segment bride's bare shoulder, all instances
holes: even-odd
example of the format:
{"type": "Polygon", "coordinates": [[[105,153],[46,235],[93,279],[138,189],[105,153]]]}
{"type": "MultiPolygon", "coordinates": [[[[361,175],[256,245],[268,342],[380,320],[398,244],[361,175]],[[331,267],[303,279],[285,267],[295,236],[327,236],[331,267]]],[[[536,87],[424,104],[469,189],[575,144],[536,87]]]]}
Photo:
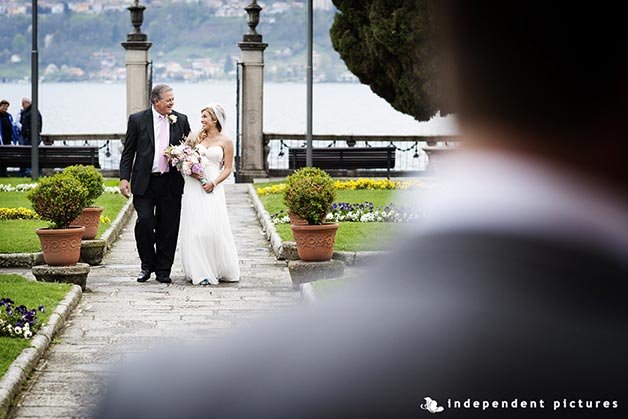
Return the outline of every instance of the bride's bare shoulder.
{"type": "Polygon", "coordinates": [[[218,138],[218,139],[223,146],[229,143],[231,143],[233,142],[231,138],[223,134],[219,134],[221,135],[218,138]]]}

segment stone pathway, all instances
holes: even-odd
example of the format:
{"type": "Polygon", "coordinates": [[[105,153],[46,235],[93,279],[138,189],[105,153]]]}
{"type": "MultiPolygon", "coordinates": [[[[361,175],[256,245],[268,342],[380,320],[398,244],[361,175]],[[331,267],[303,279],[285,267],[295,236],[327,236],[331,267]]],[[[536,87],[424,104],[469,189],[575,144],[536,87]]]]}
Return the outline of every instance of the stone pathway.
{"type": "Polygon", "coordinates": [[[196,287],[185,280],[179,262],[175,264],[172,274],[173,283],[169,285],[159,284],[154,278],[143,284],[137,283],[134,278],[140,267],[133,235],[133,218],[100,266],[93,267],[88,278],[87,288],[78,306],[38,366],[29,385],[10,414],[10,418],[68,418],[87,417],[111,369],[115,364],[136,354],[143,352],[167,339],[204,339],[218,337],[225,331],[259,317],[270,310],[299,303],[300,294],[293,290],[286,263],[276,260],[257,222],[254,210],[245,185],[227,185],[227,199],[231,224],[239,252],[242,276],[240,284],[222,284],[212,287],[196,287]]]}

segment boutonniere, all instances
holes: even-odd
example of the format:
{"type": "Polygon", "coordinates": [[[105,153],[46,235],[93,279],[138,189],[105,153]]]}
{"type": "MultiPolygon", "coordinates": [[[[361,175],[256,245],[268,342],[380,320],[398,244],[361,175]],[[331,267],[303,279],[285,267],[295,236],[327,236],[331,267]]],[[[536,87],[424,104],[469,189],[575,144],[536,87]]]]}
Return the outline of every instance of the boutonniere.
{"type": "Polygon", "coordinates": [[[170,124],[175,124],[177,120],[177,116],[173,114],[169,114],[167,117],[170,122],[170,124]]]}

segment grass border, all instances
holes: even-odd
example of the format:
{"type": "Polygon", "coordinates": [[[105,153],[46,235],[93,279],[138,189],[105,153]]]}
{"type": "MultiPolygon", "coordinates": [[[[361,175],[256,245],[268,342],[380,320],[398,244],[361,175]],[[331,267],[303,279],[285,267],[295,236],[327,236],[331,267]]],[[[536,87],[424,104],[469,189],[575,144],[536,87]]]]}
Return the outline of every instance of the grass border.
{"type": "Polygon", "coordinates": [[[54,337],[61,328],[69,316],[78,304],[82,295],[81,287],[77,285],[73,285],[64,298],[57,306],[49,318],[48,324],[40,329],[31,340],[31,345],[23,350],[10,366],[0,381],[0,419],[4,419],[8,414],[14,400],[18,397],[21,392],[22,386],[26,383],[32,372],[49,347],[52,342],[54,337]]]}
{"type": "MultiPolygon", "coordinates": [[[[253,203],[253,206],[257,214],[257,218],[262,227],[268,241],[270,241],[273,252],[278,260],[298,260],[296,249],[296,244],[293,240],[284,242],[276,230],[268,212],[261,201],[253,184],[248,184],[248,192],[253,203]]],[[[348,265],[352,265],[369,263],[385,255],[390,254],[389,250],[373,251],[334,251],[332,258],[342,261],[348,265]]]]}
{"type": "MultiPolygon", "coordinates": [[[[87,241],[85,242],[99,242],[103,244],[103,254],[109,250],[130,218],[134,210],[132,198],[129,198],[123,206],[117,216],[106,231],[102,234],[100,239],[87,241]]],[[[28,268],[37,265],[44,264],[42,251],[31,253],[0,253],[0,268],[28,268]]]]}

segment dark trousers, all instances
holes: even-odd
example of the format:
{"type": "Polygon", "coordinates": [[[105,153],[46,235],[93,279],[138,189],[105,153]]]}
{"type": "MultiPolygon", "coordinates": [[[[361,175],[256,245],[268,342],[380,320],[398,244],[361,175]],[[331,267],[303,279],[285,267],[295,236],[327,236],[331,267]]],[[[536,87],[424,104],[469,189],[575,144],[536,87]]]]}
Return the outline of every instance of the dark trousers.
{"type": "Polygon", "coordinates": [[[146,192],[142,195],[134,195],[133,204],[137,213],[137,219],[135,227],[135,237],[139,255],[141,260],[141,269],[153,272],[160,276],[164,275],[169,276],[174,259],[176,248],[181,208],[181,195],[173,194],[169,173],[161,176],[152,175],[146,192]]]}

